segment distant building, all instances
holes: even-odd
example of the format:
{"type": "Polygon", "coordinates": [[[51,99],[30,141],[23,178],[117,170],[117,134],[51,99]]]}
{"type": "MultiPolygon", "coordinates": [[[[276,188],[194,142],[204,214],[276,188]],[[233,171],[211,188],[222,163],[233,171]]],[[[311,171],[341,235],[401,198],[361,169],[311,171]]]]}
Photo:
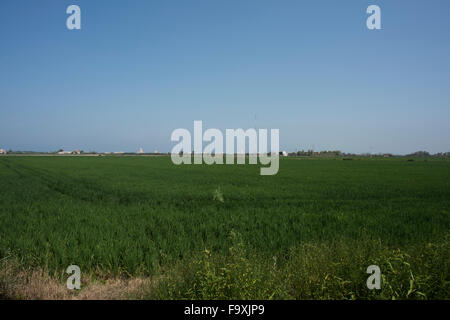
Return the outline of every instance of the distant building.
{"type": "Polygon", "coordinates": [[[138,152],[138,154],[143,154],[144,152],[142,147],[141,147],[138,152]]]}
{"type": "Polygon", "coordinates": [[[76,154],[77,155],[81,154],[81,152],[77,149],[73,151],[72,154],[76,154]]]}
{"type": "Polygon", "coordinates": [[[58,154],[63,155],[72,154],[72,152],[70,151],[59,151],[58,154]]]}
{"type": "Polygon", "coordinates": [[[6,150],[2,149],[0,149],[0,154],[6,154],[7,153],[6,150]]]}
{"type": "Polygon", "coordinates": [[[288,156],[288,153],[285,151],[280,151],[279,154],[280,156],[284,156],[284,157],[288,156]]]}

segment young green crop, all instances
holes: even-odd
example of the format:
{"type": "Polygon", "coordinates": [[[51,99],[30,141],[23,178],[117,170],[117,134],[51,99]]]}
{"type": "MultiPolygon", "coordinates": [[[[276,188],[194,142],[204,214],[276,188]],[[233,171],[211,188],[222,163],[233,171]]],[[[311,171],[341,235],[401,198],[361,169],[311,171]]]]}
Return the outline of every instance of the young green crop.
{"type": "Polygon", "coordinates": [[[364,238],[364,243],[380,243],[386,248],[406,248],[441,240],[450,229],[450,161],[441,160],[408,162],[403,159],[356,159],[352,162],[338,159],[309,159],[289,158],[281,160],[279,173],[274,176],[260,176],[257,167],[248,165],[222,166],[193,165],[174,166],[168,157],[11,157],[0,157],[0,259],[12,254],[18,257],[29,267],[42,267],[59,275],[71,264],[79,265],[83,271],[98,275],[149,275],[160,274],[170,266],[190,259],[207,248],[216,253],[226,255],[233,244],[229,236],[232,231],[240,235],[248,253],[271,262],[274,256],[289,260],[293,249],[309,244],[331,245],[339,241],[357,241],[364,238]]]}

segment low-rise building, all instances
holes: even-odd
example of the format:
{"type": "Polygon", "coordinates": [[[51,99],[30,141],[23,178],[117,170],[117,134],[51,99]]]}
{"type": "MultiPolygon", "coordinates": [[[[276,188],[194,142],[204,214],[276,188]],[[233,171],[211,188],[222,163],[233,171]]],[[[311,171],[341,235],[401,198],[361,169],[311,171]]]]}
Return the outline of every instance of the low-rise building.
{"type": "Polygon", "coordinates": [[[0,149],[0,154],[6,154],[7,153],[6,150],[2,149],[0,149]]]}

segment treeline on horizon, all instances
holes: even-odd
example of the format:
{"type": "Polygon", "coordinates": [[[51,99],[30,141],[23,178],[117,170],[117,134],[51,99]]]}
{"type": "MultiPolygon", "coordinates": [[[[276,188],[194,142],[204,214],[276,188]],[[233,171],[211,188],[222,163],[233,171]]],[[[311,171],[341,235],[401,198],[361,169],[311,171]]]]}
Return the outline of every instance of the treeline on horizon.
{"type": "Polygon", "coordinates": [[[339,150],[332,150],[318,151],[308,150],[306,151],[302,150],[296,152],[288,153],[289,156],[334,156],[338,157],[343,156],[347,157],[347,156],[370,157],[450,157],[450,152],[441,152],[433,154],[426,151],[417,151],[413,153],[407,154],[378,153],[345,153],[339,150]]]}
{"type": "MultiPolygon", "coordinates": [[[[316,156],[325,157],[392,157],[412,157],[425,158],[429,157],[450,158],[450,152],[441,152],[433,154],[426,151],[417,151],[413,153],[407,154],[378,153],[346,153],[339,150],[325,150],[321,151],[305,150],[296,151],[287,153],[287,155],[291,157],[296,156],[312,157],[316,156]]],[[[147,153],[127,152],[104,152],[90,151],[86,152],[81,150],[77,152],[74,151],[67,154],[82,155],[120,155],[169,155],[172,153],[154,152],[147,153]]],[[[27,151],[13,150],[8,150],[5,154],[20,154],[24,155],[29,154],[58,154],[61,150],[48,152],[34,151],[27,151]]],[[[281,156],[284,151],[281,151],[280,154],[281,156]]]]}

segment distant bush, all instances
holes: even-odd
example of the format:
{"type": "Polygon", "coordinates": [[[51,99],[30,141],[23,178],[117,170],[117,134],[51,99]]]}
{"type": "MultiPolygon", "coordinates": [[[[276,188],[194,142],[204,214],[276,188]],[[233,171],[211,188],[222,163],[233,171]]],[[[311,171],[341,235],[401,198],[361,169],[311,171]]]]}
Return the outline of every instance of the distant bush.
{"type": "Polygon", "coordinates": [[[429,152],[425,151],[418,151],[411,154],[409,154],[406,156],[413,157],[427,157],[431,156],[429,152]]]}

